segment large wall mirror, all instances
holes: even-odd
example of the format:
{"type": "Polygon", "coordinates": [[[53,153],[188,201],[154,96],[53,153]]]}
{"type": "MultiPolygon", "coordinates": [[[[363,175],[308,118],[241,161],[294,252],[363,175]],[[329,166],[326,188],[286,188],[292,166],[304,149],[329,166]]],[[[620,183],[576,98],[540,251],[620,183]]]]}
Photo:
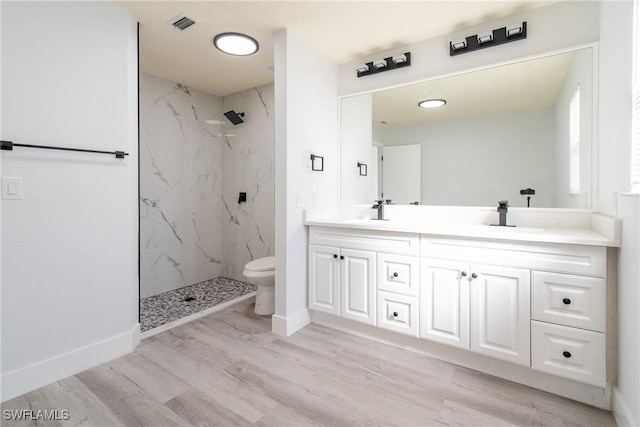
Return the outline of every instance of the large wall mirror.
{"type": "Polygon", "coordinates": [[[495,206],[498,200],[508,200],[511,206],[592,209],[594,156],[593,141],[594,94],[593,49],[589,47],[376,92],[341,98],[341,204],[369,203],[378,198],[391,199],[400,204],[459,206],[495,206]],[[419,108],[419,102],[430,99],[443,99],[447,104],[437,108],[419,108]],[[363,175],[358,164],[367,164],[367,174],[363,175]]]}

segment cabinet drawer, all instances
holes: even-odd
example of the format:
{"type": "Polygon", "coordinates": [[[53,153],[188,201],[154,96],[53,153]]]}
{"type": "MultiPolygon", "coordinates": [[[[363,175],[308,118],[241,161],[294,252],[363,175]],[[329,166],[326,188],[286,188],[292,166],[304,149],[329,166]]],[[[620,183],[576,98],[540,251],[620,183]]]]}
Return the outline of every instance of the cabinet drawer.
{"type": "Polygon", "coordinates": [[[399,293],[405,295],[417,297],[419,288],[418,271],[418,257],[412,257],[408,256],[380,253],[377,255],[378,277],[378,290],[399,293]]]}
{"type": "Polygon", "coordinates": [[[451,238],[441,238],[421,235],[420,252],[423,257],[454,260],[521,268],[600,277],[606,277],[606,248],[589,246],[527,242],[504,242],[484,240],[475,240],[451,238]]]}
{"type": "Polygon", "coordinates": [[[309,243],[318,245],[333,246],[352,249],[418,256],[419,252],[419,239],[418,234],[382,231],[362,230],[353,230],[340,228],[309,226],[309,243]]]}
{"type": "Polygon", "coordinates": [[[399,295],[378,291],[377,324],[378,327],[409,335],[418,337],[418,300],[414,297],[399,295]]]}
{"type": "Polygon", "coordinates": [[[533,271],[532,276],[532,319],[601,332],[605,332],[605,315],[606,283],[605,279],[533,271]]]}
{"type": "Polygon", "coordinates": [[[532,353],[532,369],[594,385],[601,387],[605,387],[605,334],[568,327],[532,321],[531,325],[532,353]]]}

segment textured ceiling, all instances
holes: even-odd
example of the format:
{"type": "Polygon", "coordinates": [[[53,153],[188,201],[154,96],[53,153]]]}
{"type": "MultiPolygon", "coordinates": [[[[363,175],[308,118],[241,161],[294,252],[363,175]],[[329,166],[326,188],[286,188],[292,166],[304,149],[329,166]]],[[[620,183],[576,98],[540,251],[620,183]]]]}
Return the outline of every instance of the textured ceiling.
{"type": "Polygon", "coordinates": [[[364,57],[373,53],[435,37],[490,20],[508,16],[524,10],[547,5],[557,1],[523,0],[497,1],[476,0],[472,1],[293,1],[215,1],[133,1],[115,0],[133,13],[140,23],[140,65],[141,71],[179,82],[209,93],[222,96],[274,81],[273,72],[267,68],[273,64],[273,37],[280,29],[289,28],[314,48],[338,64],[364,57]],[[247,33],[259,41],[261,50],[256,54],[245,58],[223,54],[213,47],[212,40],[216,34],[227,31],[247,33]],[[182,32],[167,24],[169,20],[184,12],[198,22],[182,32]]]}

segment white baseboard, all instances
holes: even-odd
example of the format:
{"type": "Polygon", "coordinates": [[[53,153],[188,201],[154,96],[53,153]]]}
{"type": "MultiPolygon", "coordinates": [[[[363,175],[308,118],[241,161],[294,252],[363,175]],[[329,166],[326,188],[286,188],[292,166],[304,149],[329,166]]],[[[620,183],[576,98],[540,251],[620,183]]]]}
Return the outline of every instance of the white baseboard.
{"type": "Polygon", "coordinates": [[[310,323],[311,323],[310,312],[307,308],[298,311],[285,317],[279,316],[274,314],[272,317],[272,333],[279,336],[286,337],[290,336],[310,323]]]}
{"type": "Polygon", "coordinates": [[[636,420],[634,415],[630,411],[627,403],[625,398],[621,395],[618,388],[615,388],[613,394],[613,411],[616,422],[620,427],[636,427],[640,425],[640,420],[636,420]]]}
{"type": "Polygon", "coordinates": [[[133,350],[140,340],[140,327],[137,323],[131,330],[98,342],[58,355],[46,360],[24,367],[15,370],[2,375],[1,401],[4,402],[21,395],[114,359],[129,353],[133,350]]]}

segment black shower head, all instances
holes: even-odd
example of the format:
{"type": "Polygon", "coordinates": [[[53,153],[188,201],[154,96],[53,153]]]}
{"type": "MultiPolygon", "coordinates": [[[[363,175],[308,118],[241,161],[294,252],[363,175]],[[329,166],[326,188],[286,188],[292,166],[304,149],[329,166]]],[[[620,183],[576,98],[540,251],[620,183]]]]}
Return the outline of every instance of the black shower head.
{"type": "Polygon", "coordinates": [[[234,125],[237,125],[244,122],[244,120],[240,117],[244,117],[244,113],[237,113],[233,110],[224,113],[225,117],[234,125]]]}

